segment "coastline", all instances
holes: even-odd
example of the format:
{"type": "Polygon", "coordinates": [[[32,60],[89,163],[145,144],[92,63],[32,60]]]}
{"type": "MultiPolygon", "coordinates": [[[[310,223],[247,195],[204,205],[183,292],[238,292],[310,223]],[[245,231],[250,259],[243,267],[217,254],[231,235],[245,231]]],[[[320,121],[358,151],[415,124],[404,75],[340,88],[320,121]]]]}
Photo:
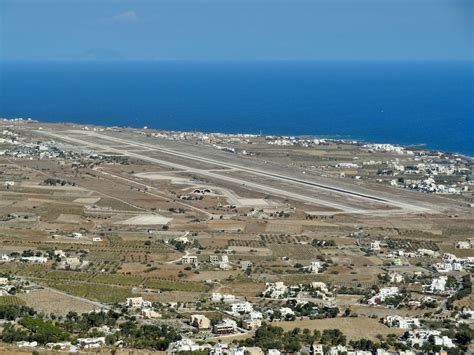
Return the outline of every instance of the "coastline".
{"type": "Polygon", "coordinates": [[[470,155],[463,153],[431,148],[425,143],[418,143],[404,144],[390,141],[378,142],[365,139],[359,139],[346,136],[335,135],[313,134],[300,134],[296,135],[288,134],[268,134],[248,132],[218,132],[210,131],[180,130],[169,130],[156,127],[140,126],[142,127],[135,126],[105,125],[66,121],[61,122],[30,118],[10,118],[0,117],[0,120],[12,122],[30,122],[50,124],[59,124],[75,126],[90,127],[118,129],[146,130],[151,131],[175,133],[186,133],[203,134],[223,136],[237,136],[250,135],[264,137],[278,137],[285,138],[294,137],[304,139],[324,139],[329,141],[345,143],[351,143],[356,145],[371,144],[391,145],[404,148],[408,150],[423,151],[433,154],[438,154],[440,153],[451,156],[457,156],[474,161],[474,154],[470,155]]]}

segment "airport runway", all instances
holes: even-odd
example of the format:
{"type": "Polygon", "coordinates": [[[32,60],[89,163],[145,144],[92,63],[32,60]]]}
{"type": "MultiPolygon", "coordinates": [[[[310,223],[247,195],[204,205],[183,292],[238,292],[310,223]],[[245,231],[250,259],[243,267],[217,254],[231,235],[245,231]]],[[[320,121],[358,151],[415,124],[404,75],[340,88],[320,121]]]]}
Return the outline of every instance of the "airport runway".
{"type": "Polygon", "coordinates": [[[418,213],[429,212],[428,208],[372,195],[364,194],[359,192],[321,184],[261,170],[215,160],[172,150],[154,145],[141,143],[88,131],[74,130],[69,133],[79,134],[98,139],[102,142],[106,141],[114,143],[118,143],[134,147],[144,148],[177,157],[239,170],[274,180],[304,186],[316,190],[321,190],[339,195],[358,199],[362,202],[360,208],[346,205],[342,203],[318,198],[297,193],[282,188],[278,188],[234,177],[221,175],[213,171],[195,168],[151,157],[124,149],[113,148],[107,145],[90,142],[85,140],[68,136],[64,134],[59,134],[47,131],[37,131],[37,133],[47,135],[57,139],[72,142],[84,147],[90,147],[96,149],[102,149],[138,159],[206,176],[210,178],[241,185],[254,190],[300,201],[334,208],[346,213],[388,214],[393,213],[418,213]],[[377,211],[363,207],[366,202],[375,202],[388,205],[397,209],[377,211]]]}

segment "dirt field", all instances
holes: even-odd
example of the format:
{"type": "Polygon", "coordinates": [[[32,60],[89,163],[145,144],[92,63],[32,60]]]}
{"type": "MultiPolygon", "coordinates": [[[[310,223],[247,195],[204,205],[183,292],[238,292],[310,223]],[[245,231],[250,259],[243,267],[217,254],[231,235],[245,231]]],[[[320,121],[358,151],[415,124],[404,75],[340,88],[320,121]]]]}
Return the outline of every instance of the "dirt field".
{"type": "Polygon", "coordinates": [[[33,291],[29,293],[23,293],[18,295],[27,305],[47,314],[53,313],[64,316],[71,310],[73,310],[79,314],[88,312],[94,309],[93,305],[62,295],[46,290],[40,290],[36,291],[33,291]]]}
{"type": "Polygon", "coordinates": [[[373,340],[377,340],[375,336],[379,334],[384,335],[393,334],[402,335],[405,331],[405,330],[387,327],[379,322],[378,320],[364,317],[358,317],[356,318],[335,318],[316,320],[298,320],[291,322],[274,322],[273,325],[281,327],[286,330],[290,330],[298,327],[302,329],[307,328],[311,330],[317,329],[321,331],[325,329],[339,329],[347,336],[348,340],[352,340],[366,338],[373,340]]]}

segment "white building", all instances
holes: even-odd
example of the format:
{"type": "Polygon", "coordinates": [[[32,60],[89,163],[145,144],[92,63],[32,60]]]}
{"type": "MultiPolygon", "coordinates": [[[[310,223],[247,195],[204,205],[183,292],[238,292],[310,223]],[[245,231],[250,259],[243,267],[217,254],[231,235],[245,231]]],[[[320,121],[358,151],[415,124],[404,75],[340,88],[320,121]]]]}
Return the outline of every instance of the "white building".
{"type": "Polygon", "coordinates": [[[213,328],[213,332],[218,335],[232,334],[236,332],[237,330],[237,324],[234,320],[226,318],[226,319],[221,320],[219,323],[215,324],[213,328]]]}
{"type": "Polygon", "coordinates": [[[286,307],[282,307],[281,309],[280,307],[280,311],[282,318],[286,318],[288,316],[293,316],[295,315],[294,311],[290,308],[286,307]]]}
{"type": "Polygon", "coordinates": [[[283,297],[287,292],[288,294],[288,287],[282,282],[277,282],[273,283],[266,283],[266,289],[263,293],[264,298],[265,297],[274,298],[279,298],[283,297]]]}
{"type": "Polygon", "coordinates": [[[437,278],[435,278],[433,279],[430,286],[429,285],[429,290],[434,293],[439,292],[444,292],[446,289],[447,277],[445,276],[441,276],[437,278]]]}
{"type": "Polygon", "coordinates": [[[434,340],[435,345],[444,347],[448,348],[452,348],[456,346],[455,345],[452,340],[452,339],[446,336],[436,336],[435,335],[434,340]]]}
{"type": "Polygon", "coordinates": [[[471,243],[468,241],[457,241],[454,243],[456,248],[461,249],[470,249],[471,247],[471,243]]]}
{"type": "Polygon", "coordinates": [[[251,303],[247,302],[243,302],[239,303],[235,303],[231,305],[231,312],[234,313],[249,313],[253,311],[253,306],[251,303]]]}
{"type": "Polygon", "coordinates": [[[216,293],[212,293],[211,298],[211,302],[224,302],[228,303],[229,302],[233,302],[237,300],[237,299],[234,295],[230,294],[224,294],[216,293]]]}
{"type": "Polygon", "coordinates": [[[253,263],[250,261],[241,261],[240,264],[242,270],[245,271],[252,268],[253,267],[253,263]]]}
{"type": "Polygon", "coordinates": [[[416,328],[420,327],[420,320],[416,318],[408,317],[404,317],[396,315],[392,315],[394,316],[388,316],[384,319],[384,323],[388,326],[390,327],[394,327],[404,329],[409,329],[416,328]]]}
{"type": "Polygon", "coordinates": [[[311,262],[311,265],[307,266],[305,269],[309,272],[314,274],[318,274],[319,272],[322,268],[323,267],[321,262],[317,261],[315,261],[311,262]]]}
{"type": "Polygon", "coordinates": [[[47,260],[49,260],[45,257],[31,256],[29,257],[21,257],[21,261],[33,263],[43,264],[47,263],[47,260]]]}
{"type": "Polygon", "coordinates": [[[1,254],[0,257],[0,261],[3,262],[10,262],[14,260],[15,259],[6,254],[1,254]]]}
{"type": "Polygon", "coordinates": [[[180,352],[191,351],[195,351],[200,349],[200,346],[190,339],[184,338],[183,339],[173,343],[170,343],[167,352],[169,355],[173,355],[178,353],[180,352]]]}
{"type": "Polygon", "coordinates": [[[375,251],[380,251],[381,249],[380,245],[380,241],[376,240],[376,241],[371,242],[370,246],[370,250],[375,251]]]}
{"type": "Polygon", "coordinates": [[[62,250],[54,250],[54,255],[57,257],[63,258],[67,256],[66,255],[64,251],[62,250]]]}
{"type": "Polygon", "coordinates": [[[389,274],[391,284],[392,283],[399,283],[403,282],[404,278],[403,275],[402,275],[398,273],[391,273],[393,274],[389,274]]]}
{"type": "Polygon", "coordinates": [[[387,298],[395,296],[399,294],[399,288],[397,287],[386,287],[380,289],[378,294],[377,294],[368,300],[368,304],[374,305],[381,304],[387,298]]]}
{"type": "Polygon", "coordinates": [[[76,344],[81,347],[85,349],[90,349],[99,348],[105,345],[105,337],[96,337],[94,338],[78,338],[76,344]]]}
{"type": "Polygon", "coordinates": [[[183,256],[181,260],[183,263],[190,264],[195,264],[199,261],[198,260],[197,256],[196,256],[186,255],[188,256],[183,256]]]}
{"type": "Polygon", "coordinates": [[[141,309],[147,308],[151,308],[152,306],[152,302],[144,300],[142,297],[135,297],[131,298],[126,298],[126,302],[125,303],[127,307],[134,308],[143,308],[141,309]]]}

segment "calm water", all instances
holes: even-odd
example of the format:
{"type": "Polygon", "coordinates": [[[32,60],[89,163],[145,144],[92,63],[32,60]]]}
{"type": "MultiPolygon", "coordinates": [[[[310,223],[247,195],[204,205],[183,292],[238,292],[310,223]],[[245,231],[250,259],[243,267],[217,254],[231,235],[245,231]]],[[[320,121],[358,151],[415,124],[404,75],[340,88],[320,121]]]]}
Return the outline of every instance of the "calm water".
{"type": "Polygon", "coordinates": [[[146,62],[49,62],[37,63],[20,62],[0,64],[0,117],[29,117],[44,120],[141,127],[146,126],[163,129],[298,135],[307,134],[359,139],[375,142],[386,142],[406,144],[425,144],[431,148],[464,153],[474,157],[474,64],[465,62],[447,63],[382,63],[260,62],[238,63],[146,62]]]}

